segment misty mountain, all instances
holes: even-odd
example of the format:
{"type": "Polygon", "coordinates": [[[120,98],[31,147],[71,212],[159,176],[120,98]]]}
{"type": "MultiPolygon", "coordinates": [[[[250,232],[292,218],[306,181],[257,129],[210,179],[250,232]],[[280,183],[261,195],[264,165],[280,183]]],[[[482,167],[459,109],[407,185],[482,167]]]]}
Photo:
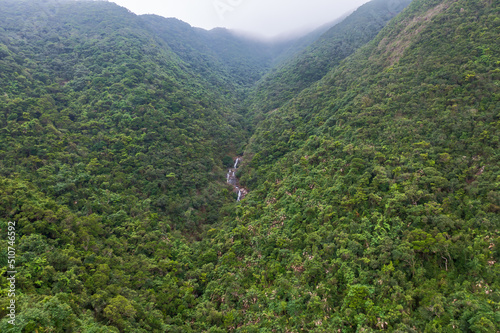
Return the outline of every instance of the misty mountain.
{"type": "Polygon", "coordinates": [[[225,85],[230,86],[235,84],[242,87],[248,87],[261,77],[264,72],[268,70],[272,62],[273,54],[268,45],[264,43],[238,37],[226,29],[214,29],[210,31],[192,27],[185,23],[176,19],[167,19],[153,15],[145,15],[141,17],[153,33],[164,41],[169,47],[174,52],[188,65],[202,77],[211,79],[214,85],[225,85]]]}
{"type": "Polygon", "coordinates": [[[396,15],[409,4],[411,0],[394,1],[384,0],[374,0],[363,5],[350,15],[336,24],[321,35],[309,46],[304,50],[298,52],[294,57],[275,67],[257,84],[250,99],[253,104],[251,109],[265,113],[280,106],[286,101],[321,78],[341,61],[376,36],[379,31],[396,15]]]}
{"type": "Polygon", "coordinates": [[[336,21],[315,30],[302,36],[287,38],[279,38],[274,40],[262,39],[253,36],[231,31],[223,28],[217,28],[209,31],[198,28],[193,28],[189,24],[173,18],[166,19],[155,15],[143,15],[139,17],[144,20],[151,31],[160,38],[189,66],[199,73],[202,78],[211,80],[214,85],[226,87],[234,92],[243,88],[249,88],[274,66],[285,59],[294,55],[307,47],[321,36],[331,26],[337,23],[336,21]]]}
{"type": "Polygon", "coordinates": [[[101,1],[0,0],[0,244],[3,251],[0,255],[0,332],[311,332],[498,332],[500,236],[499,101],[499,2],[480,0],[425,0],[403,1],[373,0],[333,25],[299,38],[271,42],[252,39],[224,29],[201,30],[175,19],[135,14],[112,3],[101,1]],[[6,275],[6,271],[15,271],[15,297],[6,275]]]}

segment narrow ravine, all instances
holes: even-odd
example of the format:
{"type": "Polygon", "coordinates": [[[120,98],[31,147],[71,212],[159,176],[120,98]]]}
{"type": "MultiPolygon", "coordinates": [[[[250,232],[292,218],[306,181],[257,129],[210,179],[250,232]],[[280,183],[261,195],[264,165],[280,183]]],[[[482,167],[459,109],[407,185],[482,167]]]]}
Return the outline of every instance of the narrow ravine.
{"type": "Polygon", "coordinates": [[[227,184],[228,183],[233,186],[235,194],[236,192],[237,194],[237,201],[241,200],[248,194],[248,190],[243,187],[241,187],[239,183],[239,179],[236,176],[236,172],[243,159],[241,156],[237,156],[239,157],[236,157],[235,162],[232,168],[229,168],[226,176],[227,180],[227,184]]]}

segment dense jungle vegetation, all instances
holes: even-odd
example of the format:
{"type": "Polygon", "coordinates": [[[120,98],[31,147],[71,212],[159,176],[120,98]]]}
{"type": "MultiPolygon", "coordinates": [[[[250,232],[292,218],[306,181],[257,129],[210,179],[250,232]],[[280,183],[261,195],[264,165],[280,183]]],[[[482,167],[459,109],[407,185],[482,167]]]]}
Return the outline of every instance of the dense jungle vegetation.
{"type": "Polygon", "coordinates": [[[500,3],[495,0],[373,0],[317,38],[270,44],[240,37],[220,28],[210,31],[192,28],[183,22],[150,15],[137,16],[107,1],[0,0],[0,291],[0,332],[285,332],[500,332],[500,158],[500,3]],[[8,324],[7,221],[16,221],[16,326],[8,324]],[[243,164],[238,170],[239,182],[251,191],[240,203],[224,175],[236,155],[243,155],[243,164]]]}
{"type": "Polygon", "coordinates": [[[374,38],[377,34],[388,22],[392,18],[409,4],[411,0],[388,1],[384,0],[372,0],[360,8],[336,25],[334,29],[330,29],[323,34],[309,46],[290,59],[288,59],[274,68],[254,86],[247,101],[252,104],[249,108],[249,116],[257,116],[256,123],[260,120],[259,115],[281,106],[299,92],[320,79],[331,69],[361,46],[374,38]]]}

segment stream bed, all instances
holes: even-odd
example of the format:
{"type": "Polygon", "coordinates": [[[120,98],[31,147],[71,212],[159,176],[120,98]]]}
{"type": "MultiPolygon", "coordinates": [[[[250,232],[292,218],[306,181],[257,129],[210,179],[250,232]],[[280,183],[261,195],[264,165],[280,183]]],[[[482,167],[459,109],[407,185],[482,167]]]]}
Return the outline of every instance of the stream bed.
{"type": "Polygon", "coordinates": [[[237,201],[241,200],[248,194],[248,190],[243,187],[241,187],[239,183],[239,179],[236,177],[236,173],[237,169],[241,163],[242,161],[242,157],[236,157],[235,162],[232,168],[229,168],[226,176],[227,180],[227,183],[233,186],[235,194],[236,192],[237,194],[237,201]]]}

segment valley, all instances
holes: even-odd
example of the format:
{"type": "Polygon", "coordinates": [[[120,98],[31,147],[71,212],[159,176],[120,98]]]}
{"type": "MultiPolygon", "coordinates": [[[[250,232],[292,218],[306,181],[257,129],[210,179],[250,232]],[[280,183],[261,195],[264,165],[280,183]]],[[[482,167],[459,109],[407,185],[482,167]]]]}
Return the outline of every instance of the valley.
{"type": "Polygon", "coordinates": [[[183,22],[154,15],[138,15],[107,1],[31,0],[0,0],[0,249],[9,248],[8,226],[15,223],[16,325],[9,323],[8,251],[0,252],[0,332],[378,332],[496,332],[500,330],[500,233],[500,58],[500,4],[494,0],[372,0],[341,20],[301,38],[267,42],[241,36],[225,29],[202,30],[183,22]]]}

